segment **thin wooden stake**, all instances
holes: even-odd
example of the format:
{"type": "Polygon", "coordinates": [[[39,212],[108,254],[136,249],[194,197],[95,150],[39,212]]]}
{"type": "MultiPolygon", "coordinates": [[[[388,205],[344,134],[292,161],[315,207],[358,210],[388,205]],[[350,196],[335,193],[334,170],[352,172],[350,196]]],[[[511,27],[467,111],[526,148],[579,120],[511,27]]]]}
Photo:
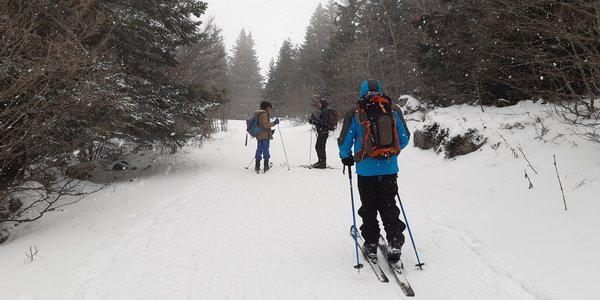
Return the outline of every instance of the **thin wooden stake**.
{"type": "Polygon", "coordinates": [[[527,158],[525,154],[522,149],[521,145],[519,144],[518,150],[520,151],[524,158],[527,162],[530,168],[537,174],[538,174],[538,173],[527,158]]]}
{"type": "Polygon", "coordinates": [[[567,209],[567,205],[566,201],[562,184],[560,178],[557,166],[556,160],[556,156],[554,155],[553,154],[554,160],[554,164],[557,176],[561,190],[562,194],[563,201],[564,203],[564,207],[566,211],[567,209]]]}

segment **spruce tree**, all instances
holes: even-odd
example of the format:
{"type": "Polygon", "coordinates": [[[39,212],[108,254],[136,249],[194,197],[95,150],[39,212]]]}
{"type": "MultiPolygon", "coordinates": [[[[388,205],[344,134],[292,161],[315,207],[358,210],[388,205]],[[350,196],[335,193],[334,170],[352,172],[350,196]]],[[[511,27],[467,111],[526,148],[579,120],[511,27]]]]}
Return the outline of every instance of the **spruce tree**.
{"type": "Polygon", "coordinates": [[[325,50],[330,47],[330,39],[334,29],[333,22],[334,4],[330,1],[326,9],[320,3],[317,7],[311,18],[305,34],[305,40],[299,50],[299,67],[300,77],[302,81],[302,97],[306,100],[314,100],[319,97],[328,96],[327,88],[325,83],[324,74],[326,70],[323,57],[325,50]]]}
{"type": "Polygon", "coordinates": [[[272,65],[269,71],[267,83],[264,95],[265,99],[272,101],[275,104],[275,108],[278,113],[284,115],[296,115],[303,110],[303,105],[300,94],[301,86],[299,75],[298,58],[298,52],[289,39],[284,41],[280,49],[276,63],[272,65]]]}
{"type": "Polygon", "coordinates": [[[345,4],[336,4],[334,12],[334,30],[330,40],[330,47],[325,50],[323,56],[324,66],[323,77],[327,88],[330,101],[339,105],[347,105],[355,102],[359,84],[364,77],[363,61],[360,56],[358,50],[354,47],[357,39],[358,27],[359,22],[358,13],[360,2],[357,0],[347,0],[345,4]]]}
{"type": "Polygon", "coordinates": [[[246,34],[245,30],[242,30],[232,51],[233,53],[229,69],[228,84],[228,90],[230,93],[231,106],[230,104],[229,116],[233,118],[244,118],[250,113],[257,109],[261,100],[263,78],[260,74],[260,70],[257,56],[254,48],[255,44],[253,39],[251,33],[246,34]]]}

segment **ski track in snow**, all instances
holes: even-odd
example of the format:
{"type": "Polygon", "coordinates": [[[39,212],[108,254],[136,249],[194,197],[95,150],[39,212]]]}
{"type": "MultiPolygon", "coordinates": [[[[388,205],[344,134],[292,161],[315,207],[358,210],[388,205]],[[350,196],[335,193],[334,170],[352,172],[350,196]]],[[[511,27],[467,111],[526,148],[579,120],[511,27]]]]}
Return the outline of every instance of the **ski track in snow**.
{"type": "Polygon", "coordinates": [[[533,288],[528,287],[529,284],[520,276],[514,274],[515,270],[508,271],[506,264],[498,260],[497,258],[490,255],[483,249],[484,243],[476,239],[469,231],[451,226],[441,222],[438,220],[433,220],[430,218],[426,218],[429,220],[435,222],[438,228],[442,228],[445,236],[452,235],[457,235],[464,245],[468,247],[476,258],[490,270],[500,277],[504,277],[513,281],[517,285],[518,285],[533,298],[544,299],[549,299],[550,297],[541,293],[533,288]]]}
{"type": "MultiPolygon", "coordinates": [[[[244,121],[230,121],[228,132],[218,133],[201,147],[187,149],[186,161],[173,166],[167,179],[149,181],[150,185],[122,184],[106,197],[127,197],[148,192],[147,202],[139,201],[146,208],[135,214],[136,221],[113,230],[108,243],[88,247],[82,263],[66,270],[63,278],[49,278],[52,293],[7,290],[18,299],[80,299],[84,300],[111,299],[399,299],[406,298],[390,276],[390,283],[380,283],[368,266],[357,273],[353,240],[347,236],[352,221],[348,175],[344,175],[338,158],[336,139],[339,132],[332,133],[327,143],[328,163],[336,169],[308,169],[299,167],[309,161],[308,146],[311,133],[308,126],[296,126],[284,121],[281,126],[290,167],[289,171],[278,134],[271,143],[273,168],[265,174],[255,174],[252,166],[245,170],[255,151],[255,140],[249,140],[248,147],[243,147],[244,121]]],[[[403,256],[407,277],[415,291],[417,299],[564,299],[552,295],[524,270],[495,251],[489,237],[481,239],[481,232],[462,223],[458,225],[443,201],[431,202],[423,200],[441,195],[461,198],[457,190],[431,175],[438,172],[435,162],[425,160],[435,157],[409,148],[400,162],[399,186],[421,260],[426,264],[421,272],[413,265],[417,263],[407,230],[403,256]],[[426,189],[437,182],[436,191],[411,189],[417,186],[426,189]],[[403,170],[413,171],[413,175],[402,174],[403,170]],[[432,182],[423,182],[428,175],[432,182]],[[428,206],[439,205],[435,210],[428,206]]],[[[468,200],[464,203],[476,214],[485,214],[496,208],[468,200]]],[[[479,198],[492,201],[496,186],[469,191],[479,198]]],[[[62,226],[84,234],[77,238],[94,239],[94,232],[65,222],[62,226]]],[[[55,231],[48,230],[47,235],[71,235],[57,223],[55,231]]],[[[354,201],[357,209],[360,205],[355,173],[353,176],[354,201]]],[[[110,221],[99,216],[92,227],[110,226],[110,221]]],[[[447,175],[460,165],[452,162],[445,165],[447,175]]],[[[497,211],[499,220],[506,211],[497,211]]],[[[34,231],[30,238],[34,240],[38,235],[34,231]]],[[[513,204],[506,202],[508,212],[513,204]]],[[[314,163],[314,143],[311,148],[314,163]]]]}

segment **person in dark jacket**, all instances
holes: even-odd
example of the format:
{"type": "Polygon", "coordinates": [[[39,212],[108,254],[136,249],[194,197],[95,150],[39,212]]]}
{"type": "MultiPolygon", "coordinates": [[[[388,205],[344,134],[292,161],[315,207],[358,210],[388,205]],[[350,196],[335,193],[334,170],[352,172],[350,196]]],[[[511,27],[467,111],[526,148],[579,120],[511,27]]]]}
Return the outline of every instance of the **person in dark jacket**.
{"type": "Polygon", "coordinates": [[[255,171],[259,172],[260,168],[261,159],[265,158],[264,159],[264,171],[267,171],[269,168],[269,164],[270,154],[269,152],[270,140],[273,139],[273,130],[270,129],[279,123],[279,118],[276,118],[272,123],[270,120],[270,113],[272,109],[272,104],[266,101],[262,101],[260,105],[260,109],[254,112],[254,115],[259,117],[258,124],[261,130],[260,131],[256,138],[257,140],[257,148],[255,156],[256,163],[255,166],[255,171]]]}
{"type": "Polygon", "coordinates": [[[397,155],[409,142],[409,133],[401,111],[397,106],[392,104],[392,110],[395,120],[396,127],[393,133],[398,143],[398,153],[390,155],[384,159],[379,159],[366,155],[367,150],[364,144],[363,136],[368,130],[369,124],[364,108],[365,100],[376,95],[390,99],[382,93],[382,88],[380,82],[373,80],[365,80],[361,86],[359,103],[347,112],[344,118],[343,125],[338,141],[340,158],[345,166],[352,166],[356,163],[356,169],[359,193],[362,204],[358,212],[363,221],[360,227],[361,233],[365,241],[363,249],[367,257],[371,259],[377,259],[377,248],[380,231],[377,215],[379,213],[385,229],[387,241],[390,248],[389,259],[392,261],[400,259],[400,251],[405,239],[402,233],[407,226],[399,219],[400,210],[396,204],[395,197],[398,191],[397,180],[398,167],[397,162],[397,155]],[[354,147],[354,156],[351,152],[354,147]]]}
{"type": "Polygon", "coordinates": [[[328,125],[330,114],[329,108],[327,110],[328,103],[325,98],[321,98],[316,104],[319,111],[318,115],[314,113],[309,120],[309,123],[315,126],[317,134],[315,149],[317,153],[318,161],[311,166],[314,168],[323,169],[327,167],[326,162],[326,143],[328,138],[329,130],[328,125]]]}

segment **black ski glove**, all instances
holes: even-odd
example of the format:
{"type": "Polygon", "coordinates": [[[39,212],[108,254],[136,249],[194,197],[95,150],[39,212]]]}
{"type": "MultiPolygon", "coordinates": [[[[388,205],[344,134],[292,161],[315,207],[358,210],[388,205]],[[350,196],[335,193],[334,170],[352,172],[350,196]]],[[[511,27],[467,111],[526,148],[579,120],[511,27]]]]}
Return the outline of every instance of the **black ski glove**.
{"type": "Polygon", "coordinates": [[[349,157],[343,158],[341,159],[342,163],[346,166],[353,166],[355,162],[354,163],[354,158],[351,156],[347,156],[349,157]]]}

